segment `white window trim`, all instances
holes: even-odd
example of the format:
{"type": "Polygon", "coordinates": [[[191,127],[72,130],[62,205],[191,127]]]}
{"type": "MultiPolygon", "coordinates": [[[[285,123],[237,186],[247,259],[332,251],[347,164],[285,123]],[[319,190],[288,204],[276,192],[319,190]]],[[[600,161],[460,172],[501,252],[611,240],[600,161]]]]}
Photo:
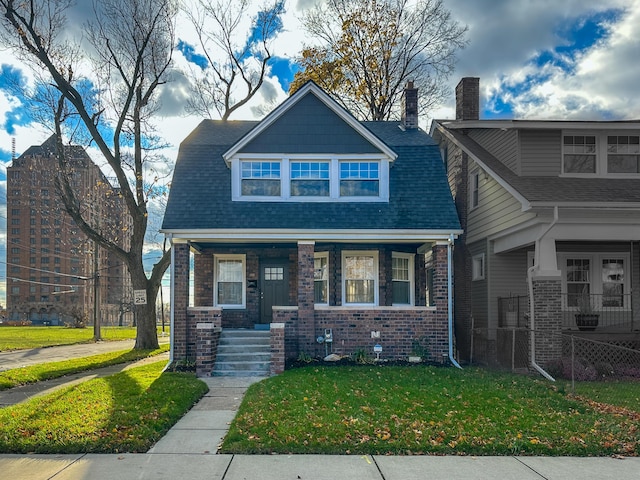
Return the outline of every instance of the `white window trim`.
{"type": "MultiPolygon", "coordinates": [[[[409,289],[410,295],[409,300],[409,304],[403,304],[392,303],[392,305],[403,305],[407,305],[411,306],[415,305],[415,255],[410,253],[392,252],[392,258],[401,258],[408,259],[409,279],[409,289]]],[[[393,282],[393,275],[392,273],[392,284],[393,282]]]]}
{"type": "Polygon", "coordinates": [[[472,259],[472,281],[477,281],[484,280],[486,275],[486,270],[485,253],[481,253],[473,256],[472,259]],[[480,265],[480,269],[478,270],[475,265],[480,265]]]}
{"type": "MultiPolygon", "coordinates": [[[[623,269],[625,273],[623,284],[623,288],[624,294],[622,307],[606,307],[607,310],[618,310],[622,311],[631,309],[629,294],[632,288],[630,274],[630,254],[621,252],[563,252],[558,254],[558,265],[562,273],[561,277],[562,305],[562,310],[575,310],[575,307],[569,307],[566,305],[567,285],[567,278],[566,263],[567,259],[589,259],[590,263],[590,293],[596,295],[600,298],[603,294],[601,268],[602,260],[606,258],[623,259],[623,269]]],[[[600,309],[600,304],[595,306],[600,309]]]]}
{"type": "MultiPolygon", "coordinates": [[[[314,260],[317,258],[326,258],[327,272],[328,270],[327,281],[327,302],[319,303],[315,303],[315,305],[329,305],[329,294],[331,286],[330,281],[331,276],[330,273],[329,252],[314,252],[314,260]]],[[[314,280],[314,288],[315,286],[315,278],[314,280]]]]}
{"type": "Polygon", "coordinates": [[[213,302],[214,306],[226,309],[246,309],[246,254],[216,254],[214,257],[214,271],[213,302]],[[218,285],[218,262],[221,260],[242,260],[242,304],[220,304],[217,299],[218,285]]]}
{"type": "Polygon", "coordinates": [[[640,135],[640,131],[632,130],[627,131],[623,130],[563,130],[561,133],[560,143],[561,149],[561,170],[560,177],[567,177],[590,178],[596,177],[617,178],[640,178],[640,173],[608,173],[608,154],[607,150],[608,142],[607,136],[636,136],[640,135]],[[564,169],[564,159],[565,153],[564,136],[596,136],[596,164],[595,173],[567,173],[564,169]]]}
{"type": "Polygon", "coordinates": [[[362,250],[346,251],[342,251],[342,276],[341,281],[342,301],[342,305],[347,306],[363,306],[370,307],[379,305],[379,252],[376,250],[362,250]],[[374,303],[346,303],[346,257],[350,256],[371,256],[374,260],[374,303]]]}
{"type": "Polygon", "coordinates": [[[237,154],[231,161],[232,201],[266,202],[344,202],[389,202],[389,177],[390,159],[383,155],[372,154],[346,155],[304,154],[296,155],[274,154],[237,154]],[[324,161],[330,163],[330,195],[317,197],[307,196],[292,196],[290,192],[290,161],[324,161]],[[241,170],[240,161],[254,161],[281,162],[281,196],[242,196],[241,191],[241,170]],[[379,162],[379,196],[340,196],[339,163],[343,161],[379,162]]]}

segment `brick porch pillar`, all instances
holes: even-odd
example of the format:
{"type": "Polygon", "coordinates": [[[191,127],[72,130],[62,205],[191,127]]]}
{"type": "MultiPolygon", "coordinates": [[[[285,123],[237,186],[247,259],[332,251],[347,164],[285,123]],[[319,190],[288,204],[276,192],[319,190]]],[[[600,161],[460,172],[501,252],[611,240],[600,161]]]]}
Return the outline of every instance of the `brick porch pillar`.
{"type": "Polygon", "coordinates": [[[315,242],[311,241],[298,241],[298,260],[297,264],[298,270],[298,290],[297,294],[298,312],[298,342],[300,351],[315,356],[316,352],[314,305],[314,250],[315,242]]]}
{"type": "Polygon", "coordinates": [[[562,340],[560,335],[562,330],[561,297],[561,282],[560,278],[554,277],[539,277],[533,279],[534,309],[534,317],[536,363],[543,367],[560,358],[562,350],[562,340]]]}
{"type": "Polygon", "coordinates": [[[171,337],[174,361],[185,360],[187,356],[188,340],[187,312],[189,297],[189,245],[185,243],[176,243],[172,244],[173,254],[171,269],[172,297],[171,299],[172,305],[172,319],[173,323],[171,333],[171,337]]]}
{"type": "Polygon", "coordinates": [[[435,244],[432,249],[432,253],[434,272],[433,281],[434,297],[434,301],[436,308],[436,324],[433,332],[429,332],[431,361],[441,361],[444,355],[448,355],[448,257],[446,244],[435,244]]]}

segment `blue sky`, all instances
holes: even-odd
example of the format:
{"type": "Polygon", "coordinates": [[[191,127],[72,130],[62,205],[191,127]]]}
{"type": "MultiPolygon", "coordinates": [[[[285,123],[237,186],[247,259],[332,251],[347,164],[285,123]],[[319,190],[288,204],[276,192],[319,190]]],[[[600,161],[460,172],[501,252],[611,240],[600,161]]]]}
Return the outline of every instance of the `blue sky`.
{"type": "MultiPolygon", "coordinates": [[[[640,97],[636,92],[640,76],[640,36],[636,34],[640,19],[640,0],[485,0],[443,0],[453,17],[468,27],[469,46],[459,53],[456,71],[449,80],[451,93],[462,76],[481,77],[481,117],[487,118],[572,119],[640,119],[640,97]]],[[[28,99],[16,94],[14,84],[31,85],[34,76],[6,50],[0,50],[0,203],[4,204],[6,197],[6,165],[11,156],[11,140],[15,138],[17,155],[31,145],[42,143],[52,132],[35,123],[30,113],[28,99]]],[[[253,102],[236,113],[231,119],[257,119],[263,113],[262,105],[284,100],[296,69],[295,58],[308,41],[300,31],[297,19],[302,9],[323,0],[288,0],[281,18],[282,22],[274,32],[270,75],[253,102]]],[[[187,92],[188,76],[181,73],[190,66],[203,65],[198,43],[188,28],[180,28],[179,47],[176,51],[174,81],[162,91],[158,133],[171,144],[165,153],[171,159],[175,159],[178,145],[199,122],[200,118],[184,115],[183,107],[187,92]]],[[[80,2],[68,18],[70,31],[88,17],[90,2],[80,2]]],[[[452,95],[438,109],[431,112],[430,118],[453,118],[455,109],[452,95]]],[[[4,258],[6,204],[0,210],[0,258],[4,258]]],[[[0,283],[4,278],[4,265],[0,263],[0,283]]],[[[423,118],[420,124],[427,128],[428,118],[423,118]]]]}

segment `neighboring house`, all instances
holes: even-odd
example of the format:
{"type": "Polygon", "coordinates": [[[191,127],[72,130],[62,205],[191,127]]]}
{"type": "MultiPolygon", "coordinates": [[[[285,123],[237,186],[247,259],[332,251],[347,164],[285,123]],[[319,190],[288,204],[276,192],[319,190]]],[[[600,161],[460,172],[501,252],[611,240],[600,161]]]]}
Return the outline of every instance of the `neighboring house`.
{"type": "Polygon", "coordinates": [[[431,360],[442,361],[451,348],[448,323],[450,245],[461,231],[438,147],[417,125],[417,90],[408,85],[402,122],[360,122],[310,81],[260,122],[204,120],[181,144],[162,228],[173,249],[171,273],[172,303],[172,354],[175,361],[196,358],[197,323],[207,321],[223,328],[260,329],[275,325],[285,329],[286,358],[295,358],[301,353],[322,357],[329,351],[344,355],[363,348],[372,358],[374,344],[382,347],[380,358],[406,358],[414,341],[427,342],[431,360]],[[331,333],[331,345],[317,341],[331,333]],[[188,283],[193,278],[191,305],[188,283]]]}
{"type": "MultiPolygon", "coordinates": [[[[431,133],[444,153],[451,187],[464,233],[456,243],[454,258],[456,263],[455,305],[456,333],[460,353],[465,360],[472,354],[472,326],[481,340],[499,357],[501,353],[500,329],[526,325],[550,333],[569,332],[605,341],[640,342],[640,302],[636,291],[640,283],[640,121],[479,120],[479,78],[463,78],[456,89],[456,120],[433,121],[431,133]],[[598,316],[597,328],[587,330],[577,327],[576,316],[584,305],[592,307],[598,316]],[[530,289],[535,299],[533,319],[529,306],[530,289]]],[[[560,335],[553,335],[538,350],[538,358],[542,364],[558,357],[561,349],[560,335]]]]}

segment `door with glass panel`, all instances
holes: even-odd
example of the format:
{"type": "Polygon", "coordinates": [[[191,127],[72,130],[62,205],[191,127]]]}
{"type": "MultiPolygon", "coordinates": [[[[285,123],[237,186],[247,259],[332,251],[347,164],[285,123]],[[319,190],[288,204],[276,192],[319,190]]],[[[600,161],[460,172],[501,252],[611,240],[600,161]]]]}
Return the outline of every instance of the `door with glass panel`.
{"type": "Polygon", "coordinates": [[[268,324],[272,322],[272,306],[281,306],[289,304],[288,259],[281,259],[279,260],[270,260],[261,262],[260,273],[260,324],[268,324]]]}

